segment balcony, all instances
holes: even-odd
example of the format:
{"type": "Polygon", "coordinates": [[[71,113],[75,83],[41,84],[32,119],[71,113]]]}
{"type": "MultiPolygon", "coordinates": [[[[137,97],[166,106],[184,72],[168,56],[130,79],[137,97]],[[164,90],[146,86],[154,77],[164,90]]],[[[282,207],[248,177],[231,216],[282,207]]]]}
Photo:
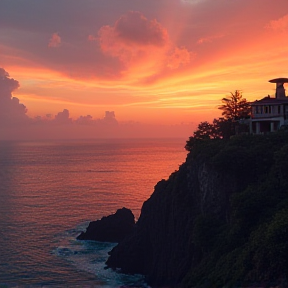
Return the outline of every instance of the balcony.
{"type": "MultiPolygon", "coordinates": [[[[284,117],[283,113],[259,113],[255,114],[257,113],[252,113],[251,118],[254,119],[258,119],[262,118],[260,119],[267,118],[275,118],[284,117]]],[[[288,112],[286,115],[287,118],[288,114],[288,112]]]]}

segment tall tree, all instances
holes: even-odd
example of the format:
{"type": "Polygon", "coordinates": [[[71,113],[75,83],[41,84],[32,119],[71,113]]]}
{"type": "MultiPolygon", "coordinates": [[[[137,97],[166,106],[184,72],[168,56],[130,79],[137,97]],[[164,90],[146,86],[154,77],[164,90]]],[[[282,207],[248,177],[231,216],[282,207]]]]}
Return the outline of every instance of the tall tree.
{"type": "Polygon", "coordinates": [[[235,93],[230,92],[231,96],[226,98],[222,98],[222,104],[218,108],[222,110],[222,114],[224,117],[216,119],[215,118],[211,124],[207,121],[202,122],[198,125],[197,130],[193,132],[193,136],[190,136],[185,146],[186,150],[191,151],[195,146],[200,145],[205,141],[213,139],[228,139],[232,136],[236,134],[246,133],[249,132],[249,125],[243,121],[238,120],[249,118],[251,113],[251,107],[249,103],[246,99],[242,97],[242,93],[238,90],[235,90],[235,93]]]}
{"type": "Polygon", "coordinates": [[[198,129],[193,133],[193,137],[196,139],[203,140],[209,139],[213,139],[218,138],[217,132],[214,124],[210,124],[208,121],[203,121],[205,122],[200,122],[199,126],[198,124],[198,129]]]}
{"type": "Polygon", "coordinates": [[[242,95],[241,91],[237,90],[236,89],[234,93],[230,92],[231,96],[224,98],[222,98],[222,105],[219,106],[218,109],[222,110],[222,114],[226,120],[232,120],[232,121],[249,118],[251,113],[251,107],[249,103],[246,99],[242,97],[242,95]]]}

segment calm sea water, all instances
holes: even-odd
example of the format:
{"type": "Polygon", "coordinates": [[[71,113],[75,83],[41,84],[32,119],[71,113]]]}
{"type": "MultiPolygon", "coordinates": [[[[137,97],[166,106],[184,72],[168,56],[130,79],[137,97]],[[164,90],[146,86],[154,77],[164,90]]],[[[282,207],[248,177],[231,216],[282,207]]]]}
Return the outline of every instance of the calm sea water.
{"type": "Polygon", "coordinates": [[[105,140],[57,142],[0,142],[0,287],[119,287],[123,286],[136,287],[145,287],[142,277],[123,275],[104,268],[108,253],[114,244],[86,241],[78,241],[74,238],[92,221],[115,212],[119,208],[126,207],[132,209],[135,216],[139,217],[142,204],[151,194],[156,183],[174,172],[185,159],[186,153],[184,149],[185,141],[178,139],[148,140],[105,140]]]}

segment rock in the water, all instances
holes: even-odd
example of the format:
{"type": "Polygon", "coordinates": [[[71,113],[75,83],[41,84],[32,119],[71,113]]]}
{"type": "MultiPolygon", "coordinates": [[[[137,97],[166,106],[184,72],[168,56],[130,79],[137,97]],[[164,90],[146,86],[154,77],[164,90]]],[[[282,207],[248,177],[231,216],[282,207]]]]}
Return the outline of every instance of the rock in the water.
{"type": "Polygon", "coordinates": [[[132,232],[135,224],[135,219],[133,214],[131,210],[124,207],[122,209],[118,209],[115,214],[110,215],[105,217],[103,217],[99,220],[90,222],[86,230],[86,232],[82,232],[77,238],[79,240],[92,240],[106,242],[119,242],[125,237],[132,232]]]}
{"type": "Polygon", "coordinates": [[[125,273],[145,275],[147,283],[154,287],[274,287],[287,288],[287,255],[288,171],[287,167],[288,157],[288,132],[278,133],[260,136],[240,135],[227,141],[213,139],[201,142],[191,150],[184,164],[166,180],[160,181],[149,199],[143,203],[140,216],[132,232],[113,248],[106,263],[107,267],[125,273]]]}
{"type": "Polygon", "coordinates": [[[190,155],[186,160],[186,162],[179,167],[179,170],[171,175],[168,180],[161,180],[155,187],[154,192],[148,200],[144,202],[139,219],[132,234],[127,237],[116,246],[112,250],[106,263],[109,268],[116,269],[120,269],[123,273],[132,274],[144,274],[149,284],[157,286],[171,286],[173,287],[178,286],[191,267],[197,267],[202,255],[192,241],[194,228],[195,219],[201,215],[213,215],[213,219],[217,219],[221,223],[226,221],[225,218],[228,213],[229,194],[235,187],[235,178],[230,174],[221,174],[205,161],[202,156],[195,159],[190,155]]]}

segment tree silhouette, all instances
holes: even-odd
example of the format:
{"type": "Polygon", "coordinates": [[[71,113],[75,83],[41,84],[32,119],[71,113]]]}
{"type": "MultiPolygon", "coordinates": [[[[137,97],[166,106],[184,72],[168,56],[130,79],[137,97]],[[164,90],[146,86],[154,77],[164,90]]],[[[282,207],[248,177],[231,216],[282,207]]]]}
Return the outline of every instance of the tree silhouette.
{"type": "Polygon", "coordinates": [[[249,125],[243,121],[238,121],[240,120],[249,118],[251,113],[251,107],[249,103],[245,98],[242,98],[242,94],[239,90],[235,90],[235,93],[230,92],[231,96],[226,98],[222,98],[222,104],[218,108],[223,111],[222,113],[223,117],[216,119],[215,118],[211,124],[207,121],[201,122],[193,133],[186,142],[185,149],[190,151],[197,146],[202,145],[204,141],[215,139],[228,139],[232,136],[236,134],[247,133],[249,132],[249,125]]]}
{"type": "Polygon", "coordinates": [[[222,110],[222,114],[226,120],[228,120],[237,121],[237,120],[249,118],[251,113],[251,107],[249,103],[245,98],[242,98],[242,92],[236,89],[234,93],[230,92],[231,96],[226,98],[222,98],[222,105],[219,106],[218,109],[222,110]]]}
{"type": "Polygon", "coordinates": [[[193,133],[193,137],[200,140],[210,139],[214,139],[217,138],[215,126],[214,125],[209,123],[208,121],[203,121],[205,122],[200,122],[199,126],[198,124],[198,129],[193,133]]]}
{"type": "MultiPolygon", "coordinates": [[[[209,123],[208,121],[200,122],[200,123],[197,128],[197,130],[193,132],[193,136],[189,137],[188,141],[186,141],[185,150],[190,151],[195,147],[205,141],[212,139],[218,139],[223,138],[223,134],[221,130],[220,124],[221,120],[214,119],[213,123],[209,123]]],[[[229,122],[226,119],[225,122],[229,122]]]]}

